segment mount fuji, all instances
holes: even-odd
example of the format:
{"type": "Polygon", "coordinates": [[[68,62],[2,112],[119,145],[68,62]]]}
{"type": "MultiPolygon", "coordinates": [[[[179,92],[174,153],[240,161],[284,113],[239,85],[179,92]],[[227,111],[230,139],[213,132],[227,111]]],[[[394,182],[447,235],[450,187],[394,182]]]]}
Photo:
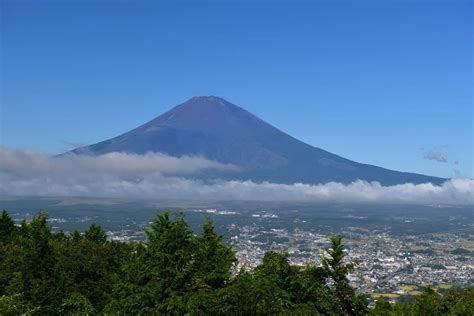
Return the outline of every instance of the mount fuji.
{"type": "Polygon", "coordinates": [[[249,180],[260,182],[264,181],[289,184],[294,183],[317,184],[331,182],[350,183],[357,180],[376,181],[384,185],[393,185],[405,183],[412,183],[416,184],[428,182],[439,185],[447,179],[412,173],[401,172],[352,161],[301,141],[272,126],[249,112],[221,98],[213,96],[194,97],[152,120],[130,131],[116,137],[98,143],[73,150],[74,154],[100,155],[112,152],[143,154],[150,152],[158,152],[173,156],[199,156],[222,163],[236,165],[238,170],[226,171],[210,170],[198,176],[204,179],[249,180]]]}

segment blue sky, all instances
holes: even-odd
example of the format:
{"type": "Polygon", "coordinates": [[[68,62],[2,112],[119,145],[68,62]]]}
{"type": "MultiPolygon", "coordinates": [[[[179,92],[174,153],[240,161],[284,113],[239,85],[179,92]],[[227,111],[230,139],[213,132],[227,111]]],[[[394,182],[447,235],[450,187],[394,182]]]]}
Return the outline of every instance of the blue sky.
{"type": "Polygon", "coordinates": [[[471,1],[172,1],[22,1],[2,0],[1,5],[2,63],[1,144],[8,147],[33,149],[54,154],[70,149],[72,145],[94,143],[130,130],[195,95],[217,95],[245,108],[275,126],[308,143],[354,160],[394,169],[447,177],[458,175],[473,177],[473,148],[472,75],[473,10],[471,1]],[[441,154],[447,157],[447,163],[425,158],[441,154]]]}

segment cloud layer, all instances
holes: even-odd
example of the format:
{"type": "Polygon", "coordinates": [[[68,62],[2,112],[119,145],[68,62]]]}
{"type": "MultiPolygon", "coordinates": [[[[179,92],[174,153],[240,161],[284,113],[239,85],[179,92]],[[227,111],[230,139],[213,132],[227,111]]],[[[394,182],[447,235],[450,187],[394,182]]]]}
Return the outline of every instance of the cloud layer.
{"type": "Polygon", "coordinates": [[[161,154],[150,154],[142,155],[115,153],[98,156],[67,155],[58,157],[53,157],[32,151],[6,149],[0,147],[0,195],[53,196],[85,196],[133,198],[153,198],[231,200],[337,201],[342,202],[408,203],[419,204],[474,204],[474,179],[454,179],[446,182],[441,186],[435,186],[430,183],[415,185],[410,183],[392,186],[383,186],[375,182],[358,181],[348,185],[337,183],[330,183],[318,185],[312,185],[297,183],[292,185],[269,183],[255,183],[251,181],[215,181],[210,183],[191,179],[192,174],[209,169],[234,170],[234,166],[221,164],[198,157],[172,157],[161,154]]]}
{"type": "Polygon", "coordinates": [[[63,176],[68,176],[72,175],[79,176],[85,173],[98,173],[118,175],[134,175],[138,176],[153,173],[180,175],[190,174],[208,169],[233,170],[238,169],[233,165],[223,164],[205,159],[201,157],[191,157],[187,156],[177,157],[173,157],[158,153],[148,153],[143,155],[119,153],[112,153],[96,156],[69,154],[54,157],[33,151],[23,150],[16,150],[0,148],[0,171],[23,176],[34,176],[38,175],[49,176],[56,174],[63,176]]]}

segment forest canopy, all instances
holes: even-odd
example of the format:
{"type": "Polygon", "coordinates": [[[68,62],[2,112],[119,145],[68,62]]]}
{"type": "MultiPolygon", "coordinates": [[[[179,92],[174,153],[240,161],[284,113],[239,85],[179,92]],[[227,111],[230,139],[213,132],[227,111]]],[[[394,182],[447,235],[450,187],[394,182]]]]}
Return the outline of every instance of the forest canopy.
{"type": "Polygon", "coordinates": [[[31,220],[16,225],[6,210],[0,215],[0,315],[278,315],[474,315],[474,290],[470,288],[459,290],[454,288],[441,295],[428,288],[414,301],[392,304],[383,300],[377,301],[374,308],[369,308],[367,297],[358,293],[349,283],[347,276],[354,268],[354,263],[346,261],[342,236],[333,236],[321,265],[295,266],[290,264],[287,254],[268,251],[264,256],[261,264],[251,271],[236,270],[236,257],[232,248],[224,244],[211,221],[205,220],[199,233],[195,234],[181,215],[171,216],[169,212],[158,214],[146,231],[146,242],[120,242],[108,240],[105,232],[98,224],[93,224],[84,232],[75,231],[70,234],[52,231],[45,213],[38,214],[31,220]]]}

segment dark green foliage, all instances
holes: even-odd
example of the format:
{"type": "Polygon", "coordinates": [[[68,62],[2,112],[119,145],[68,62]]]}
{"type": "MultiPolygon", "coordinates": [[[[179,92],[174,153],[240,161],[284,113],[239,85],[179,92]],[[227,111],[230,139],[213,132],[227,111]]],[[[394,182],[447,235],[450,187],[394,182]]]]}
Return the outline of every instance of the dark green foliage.
{"type": "Polygon", "coordinates": [[[14,295],[6,295],[0,296],[0,311],[2,316],[6,316],[29,315],[34,315],[39,311],[39,307],[34,307],[28,302],[24,301],[21,294],[16,294],[14,295]]]}
{"type": "Polygon", "coordinates": [[[235,260],[232,250],[221,243],[221,237],[215,234],[213,225],[210,221],[204,224],[202,236],[195,236],[181,216],[171,221],[167,212],[156,218],[146,232],[148,240],[144,245],[138,245],[136,251],[123,266],[121,279],[116,285],[113,292],[113,299],[107,307],[108,312],[125,311],[132,314],[145,312],[156,313],[172,313],[185,314],[191,308],[199,310],[201,302],[195,300],[194,295],[205,296],[212,291],[224,286],[230,279],[231,268],[235,260]]]}
{"type": "Polygon", "coordinates": [[[413,302],[392,304],[382,300],[378,301],[373,309],[367,309],[367,298],[357,295],[346,277],[354,269],[354,264],[346,261],[341,236],[331,237],[331,245],[321,267],[313,266],[300,267],[291,265],[286,254],[271,252],[266,253],[261,264],[251,271],[235,271],[236,258],[231,248],[223,244],[221,236],[217,235],[211,221],[205,220],[201,233],[194,235],[181,215],[171,219],[168,213],[158,215],[146,231],[147,242],[124,243],[107,241],[106,235],[100,226],[93,224],[82,234],[75,230],[70,236],[62,232],[52,233],[45,214],[39,214],[30,222],[23,221],[20,226],[15,225],[5,210],[0,217],[0,315],[232,315],[468,315],[474,315],[474,289],[459,291],[451,289],[442,296],[429,288],[413,302]]]}
{"type": "Polygon", "coordinates": [[[86,316],[95,314],[96,311],[90,301],[84,295],[77,293],[73,293],[64,300],[60,307],[59,311],[61,315],[82,315],[86,316]]]}
{"type": "Polygon", "coordinates": [[[15,224],[14,222],[9,215],[6,210],[3,210],[1,215],[0,218],[0,241],[5,241],[13,237],[14,236],[12,236],[15,230],[15,224]]]}
{"type": "Polygon", "coordinates": [[[236,261],[234,254],[231,248],[223,245],[221,241],[222,237],[216,234],[214,230],[214,225],[211,221],[206,220],[203,226],[203,231],[202,235],[197,237],[196,254],[196,278],[203,281],[202,287],[206,289],[216,289],[224,286],[231,276],[231,267],[236,261]]]}
{"type": "Polygon", "coordinates": [[[427,287],[420,296],[414,301],[410,303],[397,302],[396,304],[392,305],[383,299],[376,302],[376,305],[374,309],[370,311],[370,314],[375,315],[386,315],[393,316],[404,315],[408,316],[415,315],[428,315],[433,316],[450,315],[467,316],[474,315],[474,288],[467,288],[461,291],[454,288],[450,289],[442,296],[432,289],[427,287]]]}
{"type": "Polygon", "coordinates": [[[374,308],[371,313],[373,315],[385,315],[389,314],[393,311],[392,306],[389,301],[381,298],[382,299],[377,300],[374,308]]]}
{"type": "Polygon", "coordinates": [[[98,224],[93,223],[89,228],[84,234],[84,238],[89,241],[93,242],[97,244],[103,244],[107,241],[107,237],[106,234],[98,224]]]}
{"type": "Polygon", "coordinates": [[[36,314],[40,315],[49,314],[57,314],[69,307],[67,314],[72,314],[72,305],[77,304],[76,312],[80,314],[89,313],[93,310],[102,310],[107,300],[107,296],[116,282],[117,273],[121,266],[125,255],[130,252],[131,246],[124,243],[106,242],[105,234],[99,226],[93,225],[83,237],[76,231],[72,236],[68,236],[61,232],[53,234],[47,222],[47,216],[43,214],[36,215],[30,223],[23,221],[19,227],[3,224],[8,222],[5,211],[2,215],[0,235],[5,237],[0,240],[0,296],[3,304],[9,304],[12,309],[15,305],[22,306],[19,313],[36,314]]]}
{"type": "Polygon", "coordinates": [[[367,300],[365,296],[361,295],[356,295],[355,290],[350,286],[347,274],[353,271],[356,263],[352,262],[346,263],[344,260],[345,256],[344,249],[342,242],[342,236],[338,235],[330,237],[331,247],[327,251],[328,255],[322,259],[323,269],[333,284],[332,287],[334,295],[337,297],[337,303],[336,310],[339,315],[367,315],[367,300]]]}

